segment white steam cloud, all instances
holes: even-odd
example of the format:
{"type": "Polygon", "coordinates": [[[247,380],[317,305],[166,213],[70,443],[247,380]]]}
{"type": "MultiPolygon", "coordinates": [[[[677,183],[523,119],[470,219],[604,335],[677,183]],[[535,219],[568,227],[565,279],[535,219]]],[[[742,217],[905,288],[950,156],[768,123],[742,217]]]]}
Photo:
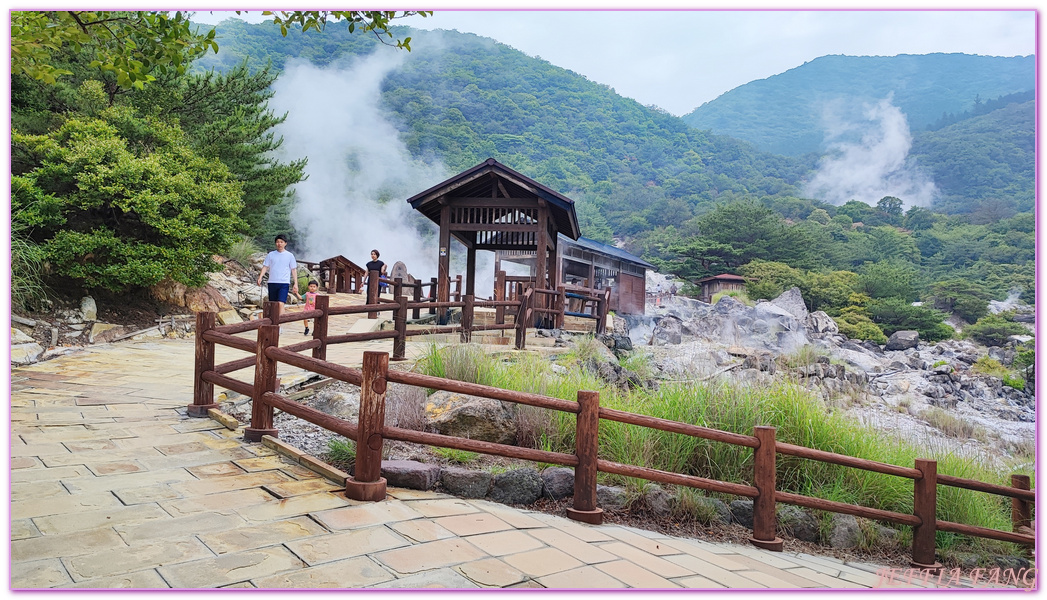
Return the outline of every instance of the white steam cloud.
{"type": "Polygon", "coordinates": [[[436,274],[436,239],[417,229],[418,216],[405,200],[447,178],[446,167],[421,163],[413,159],[399,139],[399,133],[380,110],[380,87],[384,78],[404,60],[402,53],[378,53],[320,68],[303,61],[289,61],[273,87],[275,93],[269,104],[274,113],[288,116],[276,133],[284,139],[280,152],[284,161],[308,156],[307,179],[295,186],[297,202],[290,218],[303,239],[292,240],[301,260],[320,261],[340,254],[361,266],[370,260],[369,251],[376,247],[389,267],[397,261],[403,261],[412,275],[426,279],[436,274]]]}
{"type": "Polygon", "coordinates": [[[905,117],[889,96],[876,104],[865,107],[864,118],[861,122],[852,122],[829,107],[824,115],[830,152],[820,163],[818,171],[804,189],[804,195],[834,204],[842,204],[850,200],[858,200],[874,206],[885,195],[900,198],[906,206],[929,206],[939,191],[931,178],[906,160],[913,141],[905,117]],[[860,139],[854,141],[856,133],[860,139]]]}

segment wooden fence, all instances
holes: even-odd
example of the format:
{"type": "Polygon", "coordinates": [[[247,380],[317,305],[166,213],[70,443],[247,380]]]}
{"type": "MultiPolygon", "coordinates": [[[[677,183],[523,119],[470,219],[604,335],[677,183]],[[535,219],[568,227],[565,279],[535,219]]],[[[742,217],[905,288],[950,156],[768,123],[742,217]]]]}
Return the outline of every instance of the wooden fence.
{"type": "MultiPolygon", "coordinates": [[[[935,532],[944,531],[1034,546],[1035,540],[1031,527],[1035,496],[1028,476],[1012,475],[1010,487],[938,474],[936,460],[916,459],[913,467],[904,467],[778,442],[773,427],[757,426],[750,436],[601,407],[598,392],[578,391],[576,402],[390,369],[388,353],[365,352],[361,370],[326,362],[320,338],[279,348],[279,323],[305,318],[325,319],[329,309],[282,315],[267,302],[262,320],[219,328],[213,327],[214,313],[199,313],[197,336],[196,393],[189,414],[204,417],[212,404],[213,384],[253,397],[251,424],[244,430],[247,441],[259,441],[263,435],[279,436],[273,425],[273,412],[276,408],[357,442],[355,473],[346,483],[346,495],[354,500],[383,501],[387,482],[380,475],[383,440],[390,439],[572,467],[575,471],[573,506],[566,511],[569,518],[593,524],[602,523],[602,511],[596,504],[597,473],[601,472],[752,498],[754,502],[752,544],[765,549],[780,551],[784,542],[776,536],[776,504],[783,503],[904,525],[913,527],[912,564],[915,568],[941,569],[935,558],[935,532]],[[575,448],[573,454],[546,451],[385,426],[385,393],[389,382],[470,395],[576,414],[575,448]],[[722,481],[600,459],[598,452],[600,421],[612,421],[754,449],[752,485],[722,481]],[[914,511],[910,514],[848,504],[776,490],[776,456],[781,454],[910,479],[913,483],[914,511]],[[362,388],[359,420],[355,423],[323,413],[278,394],[277,364],[281,362],[362,388]],[[937,489],[942,485],[1011,497],[1013,532],[937,520],[937,489]],[[214,366],[214,344],[222,344],[255,354],[249,358],[214,366]],[[229,378],[226,373],[255,364],[253,384],[229,378]],[[233,332],[258,329],[256,342],[233,336],[233,332]],[[311,348],[312,356],[298,354],[311,348]]],[[[519,314],[525,318],[530,298],[520,301],[519,314]]],[[[327,338],[329,343],[349,341],[348,336],[327,338]]],[[[400,301],[401,314],[411,307],[400,301]]],[[[349,308],[367,310],[368,306],[349,308]]]]}

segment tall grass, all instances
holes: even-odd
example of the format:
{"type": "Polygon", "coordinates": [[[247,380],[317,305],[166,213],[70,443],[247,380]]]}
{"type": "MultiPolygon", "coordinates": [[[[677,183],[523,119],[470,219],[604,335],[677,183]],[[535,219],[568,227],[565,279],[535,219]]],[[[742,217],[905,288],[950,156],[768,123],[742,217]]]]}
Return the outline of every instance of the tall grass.
{"type": "Polygon", "coordinates": [[[13,220],[10,243],[11,253],[11,294],[13,304],[24,310],[43,309],[48,297],[48,289],[44,282],[44,260],[42,248],[26,235],[25,227],[13,220]]]}
{"type": "MultiPolygon", "coordinates": [[[[554,375],[546,361],[527,353],[517,360],[497,359],[469,346],[433,347],[419,365],[429,374],[443,376],[470,375],[469,381],[574,400],[578,390],[598,390],[602,406],[751,436],[755,425],[775,426],[778,441],[900,466],[913,466],[917,457],[938,460],[938,472],[1008,486],[1008,474],[971,459],[953,456],[947,447],[933,448],[871,428],[840,411],[829,411],[815,395],[789,382],[761,387],[720,383],[697,384],[665,383],[657,391],[638,389],[627,391],[608,387],[583,368],[568,368],[566,374],[554,375]],[[456,364],[464,358],[469,365],[456,364]]],[[[607,460],[738,483],[753,484],[753,450],[744,447],[608,421],[600,421],[600,457],[607,460]]],[[[777,462],[777,488],[784,491],[890,511],[913,514],[913,482],[908,479],[779,454],[777,462]]],[[[1010,499],[941,485],[938,492],[938,519],[1006,530],[1010,529],[1010,499]]],[[[545,449],[573,453],[575,415],[550,410],[545,431],[538,436],[545,449]]],[[[972,541],[976,548],[1004,551],[1011,546],[982,539],[972,541]]],[[[955,545],[957,536],[939,533],[939,544],[955,545]]],[[[1027,463],[1014,470],[1034,477],[1034,465],[1027,463]]]]}
{"type": "Polygon", "coordinates": [[[227,252],[228,258],[235,260],[243,266],[249,268],[251,264],[251,255],[264,252],[264,249],[253,239],[245,235],[241,235],[239,239],[233,243],[227,252]]]}

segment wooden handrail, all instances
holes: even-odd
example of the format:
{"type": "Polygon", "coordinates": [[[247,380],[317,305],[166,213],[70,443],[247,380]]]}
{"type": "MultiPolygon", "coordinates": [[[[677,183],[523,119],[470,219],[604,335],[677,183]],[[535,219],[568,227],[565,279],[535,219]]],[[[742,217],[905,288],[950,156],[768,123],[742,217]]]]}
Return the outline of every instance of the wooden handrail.
{"type": "MultiPolygon", "coordinates": [[[[213,404],[213,384],[250,396],[257,401],[252,407],[252,425],[244,431],[250,441],[276,432],[272,424],[273,407],[355,440],[366,432],[365,448],[358,447],[358,467],[363,478],[346,487],[362,499],[384,499],[384,480],[378,476],[382,439],[385,438],[573,467],[589,482],[598,471],[758,499],[754,506],[754,545],[781,550],[781,540],[775,537],[774,504],[778,502],[914,527],[913,564],[920,568],[941,568],[934,560],[934,532],[941,531],[1035,546],[1029,518],[1036,495],[1026,476],[1014,475],[1011,487],[937,473],[937,462],[918,458],[914,469],[776,441],[772,427],[757,427],[751,436],[602,407],[594,391],[587,418],[579,402],[408,372],[388,370],[388,354],[366,351],[364,370],[350,369],[315,356],[331,343],[396,338],[399,345],[406,336],[432,331],[467,331],[517,329],[517,347],[532,315],[551,311],[533,306],[535,294],[549,295],[549,291],[526,287],[515,301],[477,302],[469,295],[461,302],[417,303],[429,307],[464,306],[517,307],[516,325],[498,324],[474,327],[453,326],[406,331],[406,313],[411,307],[404,295],[385,303],[332,308],[324,301],[317,310],[280,314],[277,304],[267,302],[265,318],[234,325],[214,327],[214,312],[198,316],[196,380],[190,414],[203,417],[213,404]],[[559,453],[383,426],[386,382],[483,397],[578,415],[576,454],[559,453]],[[594,452],[600,419],[751,448],[756,462],[755,485],[739,484],[599,459],[594,452]],[[914,480],[914,515],[876,509],[776,490],[774,455],[791,456],[914,480]],[[279,361],[355,385],[368,385],[369,416],[366,429],[277,395],[276,365],[279,361]],[[935,519],[938,484],[1013,498],[1013,532],[935,519]],[[326,319],[333,315],[368,312],[373,309],[394,311],[395,330],[333,336],[326,335],[326,319]],[[324,319],[325,327],[310,339],[280,348],[278,323],[306,318],[324,319]],[[255,355],[214,366],[213,348],[218,344],[250,352],[255,355]],[[256,364],[254,385],[224,374],[256,364]],[[233,336],[231,332],[242,332],[258,330],[257,341],[233,336]],[[301,356],[303,350],[313,350],[314,356],[301,356]]],[[[601,514],[589,489],[576,494],[576,503],[567,516],[588,522],[600,522],[601,514]]],[[[599,314],[606,313],[606,291],[603,298],[595,298],[599,314]]]]}

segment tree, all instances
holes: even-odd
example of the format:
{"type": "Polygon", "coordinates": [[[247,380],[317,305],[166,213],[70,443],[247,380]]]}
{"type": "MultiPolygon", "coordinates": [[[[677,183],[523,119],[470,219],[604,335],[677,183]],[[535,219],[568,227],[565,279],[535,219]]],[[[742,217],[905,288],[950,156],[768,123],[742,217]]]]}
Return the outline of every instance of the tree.
{"type": "Polygon", "coordinates": [[[223,268],[211,257],[228,249],[240,224],[237,214],[242,207],[240,186],[220,162],[199,157],[186,144],[181,131],[154,118],[140,118],[128,107],[109,108],[98,118],[72,118],[46,136],[13,135],[13,154],[28,168],[12,177],[12,221],[32,232],[28,236],[40,246],[55,275],[72,278],[87,287],[119,291],[135,286],[147,287],[168,278],[187,285],[203,285],[207,272],[223,268]],[[139,138],[124,139],[118,132],[137,131],[139,138]]]}
{"type": "Polygon", "coordinates": [[[188,13],[177,12],[172,15],[166,11],[12,11],[11,45],[12,75],[24,74],[47,83],[54,83],[58,77],[73,73],[53,64],[54,53],[64,49],[87,50],[92,56],[91,67],[114,73],[120,86],[142,88],[145,83],[156,80],[155,74],[183,73],[191,59],[213,49],[217,52],[214,30],[200,35],[192,31],[188,13]]]}
{"type": "Polygon", "coordinates": [[[969,323],[974,323],[988,314],[988,303],[991,299],[991,294],[984,286],[979,283],[964,279],[954,278],[934,283],[929,289],[934,300],[935,308],[955,313],[969,323]]]}
{"type": "Polygon", "coordinates": [[[891,196],[886,196],[877,201],[877,208],[888,217],[888,222],[895,225],[899,224],[901,220],[903,212],[903,203],[901,199],[891,196]]]}
{"type": "MultiPolygon", "coordinates": [[[[195,32],[190,21],[190,13],[179,11],[172,14],[168,11],[12,11],[11,47],[13,75],[23,74],[53,84],[59,77],[72,72],[54,65],[54,54],[64,49],[85,50],[92,56],[91,67],[114,73],[120,86],[140,88],[156,79],[156,75],[183,74],[190,61],[210,50],[218,51],[214,28],[202,33],[195,32]]],[[[286,38],[289,25],[301,27],[304,32],[310,29],[323,30],[328,21],[346,21],[350,32],[359,29],[392,38],[389,28],[393,19],[414,15],[429,16],[433,11],[263,11],[263,15],[271,16],[286,38]]],[[[410,50],[410,37],[395,42],[396,47],[410,50]]]]}
{"type": "Polygon", "coordinates": [[[176,117],[187,135],[194,150],[203,157],[220,159],[242,185],[244,207],[241,216],[247,229],[256,231],[269,207],[277,204],[286,196],[289,186],[302,181],[306,159],[283,163],[275,157],[283,139],[276,139],[272,130],[286,119],[286,114],[277,116],[267,109],[266,103],[274,94],[271,85],[277,77],[268,67],[251,74],[244,63],[225,74],[208,73],[181,78],[171,83],[154,86],[146,93],[139,93],[133,100],[143,111],[160,109],[167,117],[176,117]]]}
{"type": "Polygon", "coordinates": [[[916,268],[910,263],[899,261],[883,261],[872,263],[865,263],[860,272],[860,282],[863,290],[873,298],[898,298],[910,302],[915,301],[918,297],[918,292],[916,288],[917,276],[916,268]]]}
{"type": "Polygon", "coordinates": [[[868,308],[872,321],[879,325],[885,335],[890,335],[901,330],[914,330],[918,332],[921,339],[932,342],[950,338],[956,333],[951,327],[943,322],[947,315],[943,312],[920,306],[915,306],[904,300],[896,297],[873,299],[869,304],[868,308]]]}
{"type": "Polygon", "coordinates": [[[1013,313],[987,314],[975,323],[964,329],[964,337],[971,339],[987,346],[1004,346],[1011,335],[1030,335],[1030,331],[1023,325],[1013,320],[1013,313]]]}

